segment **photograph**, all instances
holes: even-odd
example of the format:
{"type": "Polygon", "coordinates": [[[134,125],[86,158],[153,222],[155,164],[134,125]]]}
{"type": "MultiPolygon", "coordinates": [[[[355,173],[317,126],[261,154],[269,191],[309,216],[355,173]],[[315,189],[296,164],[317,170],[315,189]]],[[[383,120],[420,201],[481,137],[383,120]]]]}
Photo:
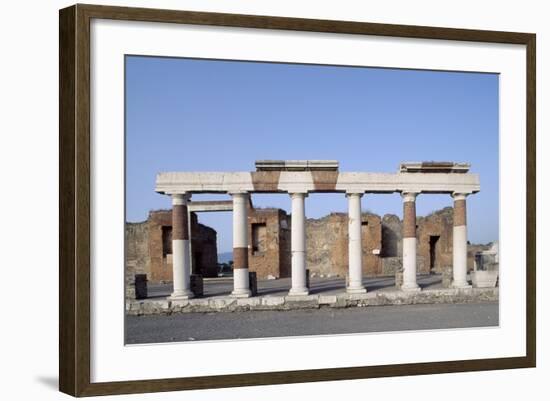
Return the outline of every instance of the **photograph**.
{"type": "Polygon", "coordinates": [[[499,326],[499,158],[499,73],[472,72],[178,57],[125,54],[124,59],[124,223],[124,266],[113,266],[124,273],[125,345],[315,336],[331,336],[361,333],[476,329],[499,326]]]}
{"type": "Polygon", "coordinates": [[[415,401],[538,400],[548,387],[550,348],[543,345],[549,329],[550,291],[544,291],[550,256],[545,250],[550,166],[549,118],[550,26],[543,2],[462,2],[450,5],[434,0],[367,2],[354,1],[208,0],[102,0],[89,4],[32,0],[28,2],[5,2],[3,24],[2,100],[2,227],[3,307],[1,399],[55,401],[72,399],[182,401],[335,401],[343,397],[415,401]]]}

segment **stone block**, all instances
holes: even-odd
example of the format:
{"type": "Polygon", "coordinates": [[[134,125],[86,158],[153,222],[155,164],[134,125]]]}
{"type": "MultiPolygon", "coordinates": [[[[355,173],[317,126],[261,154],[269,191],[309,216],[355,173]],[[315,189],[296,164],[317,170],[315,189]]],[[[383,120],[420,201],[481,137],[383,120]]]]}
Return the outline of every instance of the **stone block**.
{"type": "Polygon", "coordinates": [[[320,295],[319,298],[319,304],[322,305],[327,305],[334,304],[337,302],[337,298],[336,295],[320,295]]]}
{"type": "Polygon", "coordinates": [[[232,298],[227,297],[223,298],[218,298],[210,299],[208,303],[208,307],[218,310],[223,310],[230,307],[234,304],[236,303],[236,299],[232,298]]]}
{"type": "Polygon", "coordinates": [[[269,306],[279,306],[284,304],[285,302],[285,298],[281,296],[274,296],[270,297],[264,297],[262,300],[262,305],[269,306]]]}
{"type": "Polygon", "coordinates": [[[236,301],[237,302],[237,306],[247,306],[252,307],[259,306],[261,303],[261,298],[257,297],[253,297],[255,298],[237,298],[236,301]]]}
{"type": "Polygon", "coordinates": [[[147,275],[145,274],[135,274],[135,279],[134,283],[135,287],[135,299],[146,299],[148,295],[147,282],[147,275]]]}
{"type": "Polygon", "coordinates": [[[403,269],[401,268],[399,268],[395,270],[395,285],[396,289],[401,289],[401,288],[403,284],[403,269]]]}
{"type": "Polygon", "coordinates": [[[498,276],[498,270],[478,270],[470,273],[471,278],[473,287],[480,288],[485,288],[496,287],[498,276]]]}
{"type": "Polygon", "coordinates": [[[203,276],[196,274],[191,274],[190,277],[190,284],[191,290],[193,293],[195,297],[202,297],[204,294],[203,276]]]}
{"type": "Polygon", "coordinates": [[[453,271],[452,266],[446,266],[442,267],[442,286],[445,288],[451,288],[453,279],[453,271]]]}
{"type": "Polygon", "coordinates": [[[249,288],[251,292],[251,295],[252,297],[257,296],[258,291],[257,290],[257,273],[255,272],[249,272],[249,288]]]}

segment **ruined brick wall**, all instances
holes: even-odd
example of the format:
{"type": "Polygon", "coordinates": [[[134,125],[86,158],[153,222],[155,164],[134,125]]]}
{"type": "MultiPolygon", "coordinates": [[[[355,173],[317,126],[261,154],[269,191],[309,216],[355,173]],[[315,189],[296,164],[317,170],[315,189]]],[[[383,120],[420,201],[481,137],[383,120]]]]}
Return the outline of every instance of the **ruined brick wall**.
{"type": "Polygon", "coordinates": [[[149,229],[149,243],[148,243],[150,262],[150,274],[147,279],[154,283],[172,281],[172,253],[169,247],[171,243],[172,214],[170,210],[164,210],[162,211],[153,211],[149,213],[148,221],[149,229]]]}
{"type": "Polygon", "coordinates": [[[396,271],[402,268],[402,222],[398,216],[392,214],[388,214],[383,216],[381,220],[382,232],[381,265],[381,275],[389,276],[394,275],[396,271]]]}
{"type": "MultiPolygon", "coordinates": [[[[333,213],[320,219],[306,219],[306,265],[312,276],[321,275],[344,275],[346,267],[344,264],[345,253],[343,244],[347,237],[347,226],[344,227],[342,214],[337,214],[333,213]]],[[[347,243],[345,249],[347,252],[347,243]]]]}
{"type": "MultiPolygon", "coordinates": [[[[344,213],[333,213],[320,219],[306,219],[307,266],[311,275],[326,276],[337,275],[343,277],[348,274],[348,215],[344,213]]],[[[379,254],[382,246],[382,229],[380,217],[374,214],[362,213],[363,275],[374,276],[382,274],[382,266],[379,254]]]]}
{"type": "MultiPolygon", "coordinates": [[[[261,280],[271,276],[279,278],[291,276],[291,216],[281,209],[251,209],[249,211],[249,267],[261,280]]],[[[172,219],[170,210],[151,212],[147,221],[142,223],[126,223],[126,267],[134,272],[147,274],[149,281],[154,283],[172,280],[171,230],[172,219]]],[[[306,219],[307,267],[313,276],[338,276],[345,277],[348,273],[348,217],[346,213],[333,213],[320,219],[306,219]]],[[[368,213],[362,213],[363,271],[364,276],[392,276],[402,265],[402,221],[395,215],[380,216],[368,213]]],[[[448,207],[424,217],[417,217],[417,256],[419,273],[440,272],[452,265],[452,208],[448,207]]],[[[193,213],[190,219],[192,230],[193,272],[214,277],[217,273],[217,256],[216,231],[198,223],[197,216],[193,213]]],[[[473,269],[475,252],[489,247],[481,245],[468,245],[468,270],[473,269]]]]}
{"type": "Polygon", "coordinates": [[[127,223],[125,227],[125,295],[126,299],[136,299],[136,294],[139,298],[140,294],[136,292],[136,276],[138,277],[149,274],[150,270],[148,247],[148,226],[146,222],[140,222],[138,223],[127,223]]]}
{"type": "MultiPolygon", "coordinates": [[[[171,245],[172,223],[172,214],[171,210],[150,211],[147,221],[139,223],[126,223],[126,269],[134,269],[136,273],[146,273],[149,283],[172,282],[172,254],[171,245]]],[[[208,276],[217,276],[217,232],[211,228],[198,223],[196,215],[191,213],[193,273],[208,276]]]]}
{"type": "Polygon", "coordinates": [[[431,272],[441,273],[446,266],[452,266],[453,242],[453,207],[447,207],[432,213],[427,216],[417,218],[417,273],[429,273],[431,272]]]}
{"type": "Polygon", "coordinates": [[[249,209],[248,222],[248,235],[250,244],[249,249],[249,270],[257,273],[258,278],[266,278],[269,276],[280,277],[279,259],[280,255],[279,246],[279,209],[265,209],[249,209]]]}
{"type": "MultiPolygon", "coordinates": [[[[278,209],[251,209],[249,216],[249,236],[251,243],[249,254],[250,271],[257,271],[258,278],[275,277],[289,277],[291,270],[291,216],[278,209]],[[265,224],[265,235],[260,241],[265,248],[260,252],[254,250],[254,235],[253,224],[265,224]]],[[[337,276],[345,277],[348,273],[348,217],[346,213],[332,213],[322,218],[306,220],[307,267],[313,276],[337,276]]],[[[369,213],[362,213],[363,271],[364,276],[391,276],[402,267],[402,221],[398,216],[389,214],[382,217],[369,213]]],[[[424,217],[417,217],[417,270],[419,274],[441,273],[445,267],[452,266],[452,208],[448,207],[424,217]]],[[[473,270],[474,252],[487,248],[479,245],[469,245],[468,258],[468,268],[473,270]]]]}
{"type": "Polygon", "coordinates": [[[204,277],[217,277],[217,232],[212,228],[199,223],[196,213],[191,213],[191,247],[193,260],[192,263],[192,270],[193,274],[198,274],[204,277]]]}
{"type": "MultiPolygon", "coordinates": [[[[442,273],[446,267],[452,267],[453,241],[453,207],[447,207],[423,217],[417,215],[417,272],[421,274],[434,273],[442,273]]],[[[382,262],[384,275],[391,275],[402,263],[402,222],[397,215],[385,215],[382,219],[382,262]]],[[[477,250],[488,249],[485,245],[468,245],[468,270],[472,270],[474,266],[474,255],[477,250]]]]}
{"type": "Polygon", "coordinates": [[[127,223],[125,227],[125,262],[127,274],[150,274],[150,263],[148,249],[148,244],[149,232],[147,222],[141,222],[137,223],[127,223]]]}

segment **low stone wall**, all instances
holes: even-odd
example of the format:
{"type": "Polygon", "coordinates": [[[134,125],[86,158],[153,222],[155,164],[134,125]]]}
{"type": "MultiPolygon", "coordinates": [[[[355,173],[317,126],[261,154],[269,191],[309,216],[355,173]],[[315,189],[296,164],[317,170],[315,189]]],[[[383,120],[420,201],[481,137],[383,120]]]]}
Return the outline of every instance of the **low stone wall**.
{"type": "Polygon", "coordinates": [[[445,304],[491,302],[499,301],[499,288],[470,288],[468,289],[448,289],[426,290],[412,293],[397,291],[378,292],[362,294],[317,295],[297,296],[266,296],[246,298],[217,297],[213,298],[199,298],[182,301],[156,300],[130,301],[126,303],[126,313],[130,315],[146,315],[184,313],[201,313],[247,311],[276,310],[317,309],[323,307],[338,308],[395,305],[428,304],[445,304]]]}

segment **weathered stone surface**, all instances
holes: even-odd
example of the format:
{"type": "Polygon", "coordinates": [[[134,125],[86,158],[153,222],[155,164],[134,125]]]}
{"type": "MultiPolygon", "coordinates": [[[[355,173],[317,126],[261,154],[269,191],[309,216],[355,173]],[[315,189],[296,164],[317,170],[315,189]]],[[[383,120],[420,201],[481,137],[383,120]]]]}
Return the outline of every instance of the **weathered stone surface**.
{"type": "MultiPolygon", "coordinates": [[[[409,190],[413,188],[416,192],[429,191],[441,193],[471,193],[478,192],[480,188],[478,175],[469,173],[462,174],[437,172],[433,173],[424,172],[420,174],[407,172],[389,173],[357,172],[337,172],[335,190],[346,192],[400,192],[409,190]]],[[[157,174],[155,191],[167,194],[178,192],[200,192],[206,190],[217,192],[239,192],[246,191],[253,192],[260,183],[252,178],[253,172],[247,171],[239,172],[162,172],[157,174]]],[[[291,192],[298,189],[302,192],[323,191],[327,189],[316,189],[311,171],[293,169],[291,170],[283,170],[280,174],[276,191],[281,192],[291,192]]],[[[293,161],[293,164],[309,165],[308,161],[293,161]]],[[[275,181],[270,178],[269,183],[275,181]]]]}
{"type": "Polygon", "coordinates": [[[261,304],[267,306],[277,306],[282,305],[286,302],[284,297],[273,296],[269,297],[269,296],[263,298],[261,304]]]}
{"type": "Polygon", "coordinates": [[[320,295],[319,298],[319,304],[322,305],[328,305],[333,304],[337,302],[337,298],[336,295],[320,295]]]}
{"type": "Polygon", "coordinates": [[[248,214],[248,224],[249,236],[251,244],[248,257],[249,266],[249,270],[256,273],[258,279],[262,279],[270,277],[278,278],[285,277],[290,277],[290,220],[286,213],[282,209],[268,208],[250,208],[248,214]]]}
{"type": "Polygon", "coordinates": [[[150,264],[148,249],[148,234],[149,236],[148,225],[145,221],[140,223],[126,223],[125,230],[126,264],[127,268],[138,274],[146,274],[150,272],[149,262],[150,264]]]}
{"type": "Polygon", "coordinates": [[[395,285],[396,289],[401,289],[401,288],[403,284],[403,270],[404,269],[400,268],[395,271],[395,285]]]}
{"type": "Polygon", "coordinates": [[[126,313],[130,315],[147,315],[158,314],[230,312],[252,310],[279,310],[316,309],[322,307],[340,308],[393,305],[427,304],[493,302],[499,300],[499,288],[470,288],[468,289],[446,289],[426,290],[419,292],[385,291],[373,293],[350,295],[343,293],[336,295],[292,297],[270,296],[237,299],[229,297],[220,297],[209,299],[195,299],[180,301],[153,300],[135,301],[129,301],[126,305],[126,313]]]}
{"type": "Polygon", "coordinates": [[[253,307],[261,305],[262,298],[258,297],[252,297],[248,298],[238,298],[236,299],[238,307],[239,306],[253,307]]]}
{"type": "MultiPolygon", "coordinates": [[[[327,277],[337,275],[345,278],[348,274],[348,215],[344,213],[333,213],[320,219],[307,219],[306,224],[307,266],[313,276],[327,277]]],[[[369,213],[362,213],[362,224],[363,274],[367,276],[380,275],[382,271],[382,266],[379,255],[382,245],[380,216],[369,213]]]]}
{"type": "MultiPolygon", "coordinates": [[[[150,212],[147,221],[138,223],[126,223],[125,239],[126,249],[126,271],[138,274],[147,274],[148,279],[151,283],[172,282],[172,215],[171,210],[159,210],[150,212]]],[[[198,223],[196,213],[191,213],[191,246],[193,255],[193,272],[208,277],[217,275],[217,258],[216,231],[211,228],[198,223]]]]}
{"type": "MultiPolygon", "coordinates": [[[[335,276],[346,277],[348,273],[348,217],[346,213],[332,213],[320,219],[307,219],[306,226],[307,265],[312,277],[328,277],[335,276]]],[[[290,273],[290,216],[278,209],[250,209],[250,235],[259,232],[258,225],[265,224],[262,239],[258,240],[263,251],[256,251],[253,243],[250,258],[250,269],[257,272],[259,278],[274,277],[287,277],[290,273]]],[[[362,218],[363,276],[383,276],[394,275],[402,266],[402,220],[396,215],[386,215],[381,218],[375,214],[363,213],[362,218]]],[[[447,207],[424,217],[417,217],[417,273],[442,273],[445,266],[452,266],[453,207],[447,207]]],[[[468,269],[473,270],[475,252],[488,248],[486,245],[468,245],[468,269]]]]}
{"type": "Polygon", "coordinates": [[[283,308],[288,310],[305,309],[315,309],[319,308],[319,304],[318,299],[302,300],[303,301],[297,300],[287,299],[284,304],[285,308],[283,308]]]}
{"type": "Polygon", "coordinates": [[[217,310],[231,307],[234,304],[236,304],[236,299],[232,298],[215,298],[209,300],[208,305],[209,307],[217,310]]]}
{"type": "Polygon", "coordinates": [[[453,275],[453,271],[452,266],[444,266],[442,269],[442,286],[445,288],[450,288],[452,285],[453,275]]]}

